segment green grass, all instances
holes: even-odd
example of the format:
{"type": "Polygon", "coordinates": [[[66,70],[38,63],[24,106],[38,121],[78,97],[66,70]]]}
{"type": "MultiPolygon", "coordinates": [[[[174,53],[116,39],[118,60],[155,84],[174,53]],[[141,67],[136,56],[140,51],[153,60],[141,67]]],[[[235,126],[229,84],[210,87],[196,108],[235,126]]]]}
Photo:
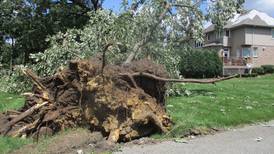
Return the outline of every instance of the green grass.
{"type": "Polygon", "coordinates": [[[254,78],[238,78],[226,81],[220,82],[215,85],[211,84],[201,85],[203,84],[186,84],[182,86],[191,92],[190,96],[172,97],[169,98],[167,108],[175,124],[168,136],[171,137],[180,137],[189,130],[195,128],[223,128],[256,122],[261,121],[266,121],[274,119],[274,75],[268,75],[254,78]]]}
{"type": "Polygon", "coordinates": [[[5,154],[10,152],[23,146],[23,145],[31,143],[31,140],[27,139],[14,138],[8,137],[2,137],[1,135],[0,140],[0,152],[1,154],[5,154]]]}
{"type": "Polygon", "coordinates": [[[25,99],[22,97],[17,95],[4,93],[2,92],[0,92],[0,112],[3,112],[7,110],[13,109],[17,109],[23,106],[24,102],[25,99]]]}

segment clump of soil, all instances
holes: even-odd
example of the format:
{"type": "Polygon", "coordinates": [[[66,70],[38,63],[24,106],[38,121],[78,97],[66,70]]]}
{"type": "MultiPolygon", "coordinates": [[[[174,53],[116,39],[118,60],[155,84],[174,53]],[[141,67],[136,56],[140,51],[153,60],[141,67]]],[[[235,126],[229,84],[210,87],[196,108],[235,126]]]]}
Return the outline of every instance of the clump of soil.
{"type": "Polygon", "coordinates": [[[170,129],[171,121],[164,108],[165,100],[166,83],[149,76],[144,76],[143,73],[148,73],[154,76],[167,78],[168,74],[162,66],[154,63],[146,59],[130,63],[132,64],[122,66],[114,65],[108,65],[104,66],[100,60],[96,59],[91,60],[71,61],[67,69],[59,70],[55,75],[44,78],[39,78],[29,70],[24,71],[26,75],[32,79],[34,86],[32,93],[27,93],[27,99],[24,106],[19,111],[8,111],[0,116],[0,122],[1,126],[0,131],[0,135],[17,136],[30,136],[38,138],[42,134],[53,134],[67,128],[84,127],[92,131],[100,131],[104,136],[108,136],[108,140],[113,142],[122,141],[127,141],[149,135],[156,132],[166,132],[170,129]]]}

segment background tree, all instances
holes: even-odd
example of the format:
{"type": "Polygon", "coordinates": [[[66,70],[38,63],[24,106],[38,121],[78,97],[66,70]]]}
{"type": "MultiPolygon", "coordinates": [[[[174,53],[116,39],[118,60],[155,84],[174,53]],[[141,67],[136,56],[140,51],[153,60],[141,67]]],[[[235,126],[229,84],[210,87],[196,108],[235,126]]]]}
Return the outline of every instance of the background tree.
{"type": "MultiPolygon", "coordinates": [[[[3,38],[2,42],[9,40],[14,40],[9,50],[4,50],[6,46],[5,43],[0,44],[1,56],[8,55],[12,57],[10,60],[11,65],[16,64],[26,63],[30,62],[29,57],[31,53],[43,52],[50,45],[45,40],[48,36],[53,35],[59,32],[64,32],[68,29],[73,28],[81,29],[85,25],[89,19],[88,12],[92,10],[99,10],[102,6],[102,0],[91,0],[93,1],[85,0],[78,0],[74,1],[60,0],[55,1],[47,0],[14,0],[10,1],[6,0],[0,0],[0,30],[1,38],[3,38]]],[[[2,60],[1,63],[5,63],[7,62],[2,60]]]]}

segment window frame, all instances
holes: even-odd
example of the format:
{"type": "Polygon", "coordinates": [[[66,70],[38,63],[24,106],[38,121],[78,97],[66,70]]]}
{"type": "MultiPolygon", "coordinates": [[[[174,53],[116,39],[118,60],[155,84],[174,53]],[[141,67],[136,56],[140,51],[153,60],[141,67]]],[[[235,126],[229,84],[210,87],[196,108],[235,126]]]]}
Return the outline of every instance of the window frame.
{"type": "Polygon", "coordinates": [[[272,39],[274,39],[274,28],[272,28],[271,31],[272,39]]]}
{"type": "Polygon", "coordinates": [[[256,58],[259,56],[258,47],[253,47],[252,54],[253,57],[256,58]],[[256,54],[255,55],[255,53],[256,53],[256,54]]]}
{"type": "Polygon", "coordinates": [[[243,47],[242,50],[242,57],[246,58],[251,57],[252,57],[252,51],[250,47],[243,47]],[[249,55],[245,56],[245,49],[248,49],[249,53],[249,55]]]}

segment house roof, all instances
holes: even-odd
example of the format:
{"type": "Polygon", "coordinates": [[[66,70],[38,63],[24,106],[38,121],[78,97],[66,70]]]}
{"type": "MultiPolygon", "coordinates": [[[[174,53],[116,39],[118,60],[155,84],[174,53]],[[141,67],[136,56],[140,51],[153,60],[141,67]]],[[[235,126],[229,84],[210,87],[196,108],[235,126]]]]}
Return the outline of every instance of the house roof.
{"type": "MultiPolygon", "coordinates": [[[[229,20],[225,26],[223,27],[226,29],[230,29],[245,25],[257,26],[266,27],[274,27],[274,18],[266,14],[266,13],[255,10],[252,10],[244,14],[236,14],[233,19],[229,20]]],[[[209,32],[214,31],[215,27],[213,24],[210,24],[204,31],[205,33],[209,32]]]]}

